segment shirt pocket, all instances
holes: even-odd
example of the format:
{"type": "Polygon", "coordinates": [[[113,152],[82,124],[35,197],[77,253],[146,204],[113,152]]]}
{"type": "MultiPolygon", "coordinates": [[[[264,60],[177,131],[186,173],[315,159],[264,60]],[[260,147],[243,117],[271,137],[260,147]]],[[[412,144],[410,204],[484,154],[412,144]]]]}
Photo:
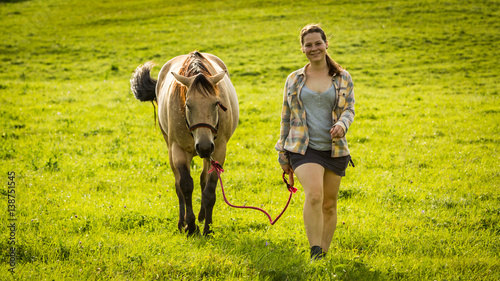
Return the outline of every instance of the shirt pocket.
{"type": "Polygon", "coordinates": [[[298,98],[298,95],[296,89],[294,90],[289,89],[287,93],[287,99],[289,106],[292,109],[290,110],[297,109],[299,108],[298,98]]]}
{"type": "Polygon", "coordinates": [[[334,110],[333,112],[332,110],[332,122],[334,126],[338,120],[337,111],[338,110],[334,110]]]}
{"type": "Polygon", "coordinates": [[[340,89],[338,99],[337,108],[342,110],[344,109],[346,105],[347,93],[347,89],[340,89]]]}

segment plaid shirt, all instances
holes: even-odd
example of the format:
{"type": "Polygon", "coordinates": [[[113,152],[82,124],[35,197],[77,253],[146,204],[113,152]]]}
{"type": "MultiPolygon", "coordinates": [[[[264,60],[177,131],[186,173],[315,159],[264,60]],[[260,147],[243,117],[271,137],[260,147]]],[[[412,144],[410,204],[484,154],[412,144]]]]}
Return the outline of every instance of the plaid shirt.
{"type": "MultiPolygon", "coordinates": [[[[301,90],[305,83],[306,78],[305,71],[308,65],[290,74],[286,81],[284,89],[280,136],[275,148],[279,153],[279,160],[280,164],[287,164],[288,160],[285,154],[286,151],[297,153],[304,155],[309,143],[309,137],[306,119],[306,112],[300,97],[301,90]]],[[[355,113],[354,108],[354,95],[352,78],[348,72],[344,70],[341,75],[333,75],[332,81],[336,89],[337,97],[336,105],[332,113],[333,124],[341,126],[346,134],[354,118],[355,113]]],[[[334,138],[332,141],[332,157],[337,157],[346,156],[350,154],[345,136],[341,138],[334,138]]],[[[324,128],[329,130],[331,128],[324,128]]]]}

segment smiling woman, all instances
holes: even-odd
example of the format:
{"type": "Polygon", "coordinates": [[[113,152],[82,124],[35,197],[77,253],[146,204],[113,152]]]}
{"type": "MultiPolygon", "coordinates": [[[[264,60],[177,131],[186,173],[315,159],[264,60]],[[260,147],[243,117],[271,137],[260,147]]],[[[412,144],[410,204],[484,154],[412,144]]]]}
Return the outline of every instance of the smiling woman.
{"type": "Polygon", "coordinates": [[[350,74],[334,61],[330,57],[327,52],[328,44],[324,31],[317,25],[308,25],[302,29],[300,38],[303,52],[309,61],[306,66],[290,74],[286,82],[282,112],[281,133],[276,148],[279,152],[279,161],[284,172],[289,174],[291,180],[295,172],[304,189],[305,199],[303,215],[306,232],[311,250],[311,259],[322,259],[328,251],[336,228],[337,220],[337,200],[341,180],[350,161],[350,156],[345,135],[354,117],[354,93],[350,74]]]}
{"type": "Polygon", "coordinates": [[[310,61],[320,61],[325,60],[328,67],[328,74],[331,76],[342,73],[343,68],[330,57],[326,50],[329,44],[325,33],[319,25],[308,25],[302,29],[300,36],[300,41],[302,46],[302,50],[310,61]]]}

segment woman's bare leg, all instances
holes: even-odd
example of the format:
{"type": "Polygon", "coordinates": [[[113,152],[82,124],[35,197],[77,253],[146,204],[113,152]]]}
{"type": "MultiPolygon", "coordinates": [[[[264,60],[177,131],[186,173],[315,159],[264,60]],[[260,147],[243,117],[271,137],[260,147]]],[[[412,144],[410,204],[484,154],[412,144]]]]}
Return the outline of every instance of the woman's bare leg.
{"type": "Polygon", "coordinates": [[[304,222],[307,236],[310,246],[322,246],[323,228],[324,221],[323,214],[323,208],[324,178],[325,170],[321,165],[314,163],[307,163],[299,166],[294,171],[304,190],[305,196],[303,215],[304,222]]]}
{"type": "Polygon", "coordinates": [[[331,243],[333,238],[334,233],[336,229],[337,221],[337,205],[338,195],[340,184],[342,177],[336,174],[329,170],[325,170],[323,184],[324,187],[323,192],[323,204],[322,208],[323,218],[323,229],[321,247],[324,253],[328,252],[331,243]]]}

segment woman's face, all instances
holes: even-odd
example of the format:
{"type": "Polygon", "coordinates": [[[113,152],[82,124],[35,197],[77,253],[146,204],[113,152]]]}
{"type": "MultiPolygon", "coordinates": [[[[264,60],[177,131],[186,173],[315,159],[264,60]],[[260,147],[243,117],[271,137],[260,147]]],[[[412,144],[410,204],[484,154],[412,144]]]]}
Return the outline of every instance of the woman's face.
{"type": "Polygon", "coordinates": [[[328,42],[323,41],[320,32],[314,32],[308,34],[304,36],[303,41],[302,50],[306,55],[306,56],[310,62],[317,62],[325,59],[326,54],[326,50],[328,46],[328,42]]]}

